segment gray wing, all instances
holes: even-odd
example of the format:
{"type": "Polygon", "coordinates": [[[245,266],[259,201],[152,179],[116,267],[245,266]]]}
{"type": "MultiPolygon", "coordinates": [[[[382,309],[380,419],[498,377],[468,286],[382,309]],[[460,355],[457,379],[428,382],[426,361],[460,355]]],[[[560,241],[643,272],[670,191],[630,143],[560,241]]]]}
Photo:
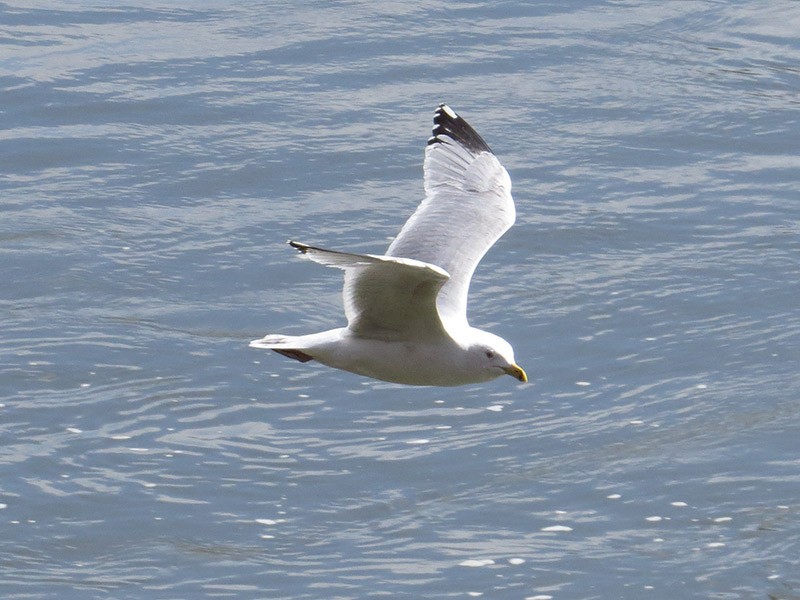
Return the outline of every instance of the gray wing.
{"type": "Polygon", "coordinates": [[[467,122],[443,103],[435,112],[433,132],[425,151],[424,182],[426,197],[389,247],[387,256],[408,258],[439,266],[451,275],[439,293],[438,306],[442,319],[457,326],[466,326],[467,299],[470,280],[479,261],[500,236],[511,227],[515,219],[515,209],[511,193],[511,178],[486,143],[467,122]]]}
{"type": "Polygon", "coordinates": [[[291,245],[307,257],[321,264],[341,268],[346,272],[343,293],[345,313],[348,320],[348,329],[360,337],[395,341],[428,339],[446,334],[436,307],[436,298],[442,285],[449,279],[448,274],[439,267],[410,259],[370,255],[364,255],[328,250],[290,241],[291,245]]]}

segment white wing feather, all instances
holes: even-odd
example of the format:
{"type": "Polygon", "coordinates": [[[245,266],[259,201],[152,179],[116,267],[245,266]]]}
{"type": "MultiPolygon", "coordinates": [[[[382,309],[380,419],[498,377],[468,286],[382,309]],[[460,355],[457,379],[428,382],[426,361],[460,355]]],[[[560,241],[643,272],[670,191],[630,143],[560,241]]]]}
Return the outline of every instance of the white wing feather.
{"type": "Polygon", "coordinates": [[[389,247],[387,256],[412,259],[440,267],[449,273],[450,277],[444,284],[438,296],[438,309],[442,319],[453,326],[464,327],[468,325],[466,315],[469,284],[477,264],[499,237],[513,225],[515,216],[510,177],[483,139],[460,117],[446,105],[440,105],[435,114],[433,136],[426,147],[424,165],[424,184],[426,197],[389,247]]]}
{"type": "Polygon", "coordinates": [[[436,307],[436,298],[442,285],[449,279],[448,274],[439,267],[411,259],[348,253],[322,249],[292,241],[288,242],[307,257],[319,263],[345,270],[345,281],[343,291],[344,306],[349,330],[360,337],[395,341],[408,340],[418,341],[446,335],[436,307]]]}

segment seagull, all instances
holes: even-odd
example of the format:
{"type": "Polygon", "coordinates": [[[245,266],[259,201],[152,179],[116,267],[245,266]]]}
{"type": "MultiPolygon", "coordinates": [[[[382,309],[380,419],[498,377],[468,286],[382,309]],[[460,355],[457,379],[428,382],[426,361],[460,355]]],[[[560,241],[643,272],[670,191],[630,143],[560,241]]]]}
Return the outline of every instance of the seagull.
{"type": "Polygon", "coordinates": [[[424,199],[383,255],[361,254],[329,250],[290,240],[288,244],[316,263],[344,270],[343,304],[348,326],[307,335],[296,336],[271,334],[249,343],[251,347],[271,350],[301,362],[316,361],[331,367],[391,383],[426,386],[454,386],[485,382],[506,374],[527,383],[527,373],[515,362],[512,346],[500,336],[470,326],[467,319],[467,298],[471,276],[483,255],[515,222],[510,176],[481,136],[447,104],[440,104],[434,114],[432,134],[424,151],[424,199]]]}

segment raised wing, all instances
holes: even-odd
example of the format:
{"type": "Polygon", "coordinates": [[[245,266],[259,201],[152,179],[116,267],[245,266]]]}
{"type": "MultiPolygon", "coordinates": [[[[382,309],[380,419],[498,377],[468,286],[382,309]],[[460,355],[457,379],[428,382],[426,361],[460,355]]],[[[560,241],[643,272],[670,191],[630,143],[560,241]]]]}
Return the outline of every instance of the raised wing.
{"type": "Polygon", "coordinates": [[[313,261],[345,270],[345,281],[343,291],[344,308],[348,323],[348,329],[360,337],[397,341],[408,339],[420,340],[447,335],[436,308],[436,298],[442,285],[449,279],[448,274],[439,267],[410,259],[348,253],[323,249],[292,241],[288,243],[313,261]]]}
{"type": "Polygon", "coordinates": [[[470,280],[479,261],[500,236],[511,227],[515,219],[515,209],[511,193],[511,178],[486,143],[468,123],[445,104],[441,104],[435,112],[433,132],[425,151],[424,170],[425,198],[389,247],[386,255],[413,259],[440,267],[451,274],[439,293],[438,306],[442,319],[456,326],[466,326],[467,299],[470,280]]]}

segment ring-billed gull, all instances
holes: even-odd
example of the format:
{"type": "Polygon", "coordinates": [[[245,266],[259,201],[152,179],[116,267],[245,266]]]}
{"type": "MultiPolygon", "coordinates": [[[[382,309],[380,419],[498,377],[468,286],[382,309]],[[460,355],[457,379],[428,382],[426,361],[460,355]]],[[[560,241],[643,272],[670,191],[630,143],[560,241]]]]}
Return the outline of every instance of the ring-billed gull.
{"type": "Polygon", "coordinates": [[[413,385],[453,386],[488,381],[507,373],[522,382],[528,381],[525,371],[515,363],[513,349],[507,341],[491,333],[470,327],[466,317],[469,282],[479,261],[500,236],[514,224],[515,212],[509,175],[480,135],[445,103],[435,110],[433,133],[426,146],[424,164],[424,186],[426,197],[389,247],[385,256],[356,254],[323,249],[289,240],[289,244],[310,260],[345,270],[343,297],[348,326],[308,335],[298,336],[271,334],[250,343],[251,347],[269,349],[302,362],[316,360],[331,367],[390,382],[413,385]]]}

